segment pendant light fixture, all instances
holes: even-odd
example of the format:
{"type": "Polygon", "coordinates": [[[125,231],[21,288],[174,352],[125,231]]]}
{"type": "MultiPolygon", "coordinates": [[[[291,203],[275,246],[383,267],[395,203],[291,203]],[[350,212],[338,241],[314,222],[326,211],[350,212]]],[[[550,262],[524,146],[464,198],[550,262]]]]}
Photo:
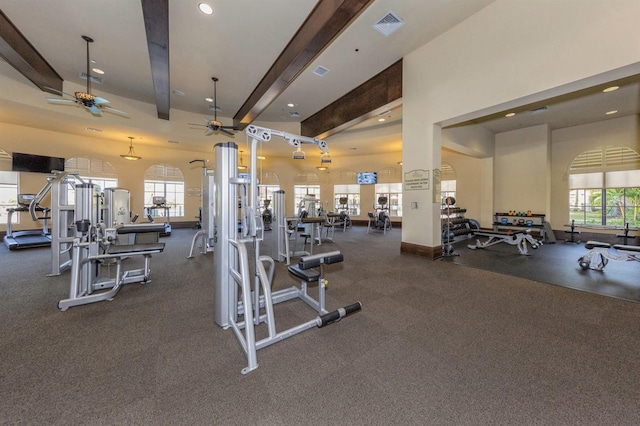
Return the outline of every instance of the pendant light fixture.
{"type": "Polygon", "coordinates": [[[119,155],[124,159],[133,161],[141,159],[142,157],[136,155],[132,144],[134,137],[128,137],[130,140],[130,144],[129,151],[127,154],[119,155]]]}
{"type": "Polygon", "coordinates": [[[240,161],[237,166],[238,170],[246,170],[247,168],[248,167],[243,164],[243,152],[241,149],[240,154],[240,161]]]}

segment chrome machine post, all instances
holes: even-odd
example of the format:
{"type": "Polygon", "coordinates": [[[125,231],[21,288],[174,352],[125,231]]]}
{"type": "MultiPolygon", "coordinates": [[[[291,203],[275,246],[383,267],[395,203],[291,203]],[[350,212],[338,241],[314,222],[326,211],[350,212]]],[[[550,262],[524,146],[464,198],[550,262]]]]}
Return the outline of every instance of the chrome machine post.
{"type": "Polygon", "coordinates": [[[231,314],[232,304],[237,304],[237,287],[235,282],[230,279],[230,268],[237,268],[237,249],[228,241],[235,239],[238,231],[237,185],[231,183],[237,176],[237,157],[238,146],[233,142],[217,143],[214,147],[215,166],[214,171],[214,178],[216,186],[214,205],[215,215],[214,232],[216,236],[214,240],[214,312],[215,322],[220,326],[225,328],[230,325],[229,319],[231,314]]]}

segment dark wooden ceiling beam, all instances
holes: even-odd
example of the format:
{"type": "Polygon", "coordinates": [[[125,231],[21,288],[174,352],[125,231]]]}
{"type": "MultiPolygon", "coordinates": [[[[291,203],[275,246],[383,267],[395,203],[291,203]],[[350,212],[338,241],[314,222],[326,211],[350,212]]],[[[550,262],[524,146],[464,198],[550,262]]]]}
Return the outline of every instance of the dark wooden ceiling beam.
{"type": "Polygon", "coordinates": [[[321,0],[315,7],[249,97],[234,116],[234,126],[242,130],[259,116],[318,55],[374,0],[321,0]]]}
{"type": "Polygon", "coordinates": [[[39,88],[44,91],[55,94],[60,94],[46,88],[51,88],[59,91],[63,91],[63,80],[59,75],[40,54],[0,9],[0,55],[19,72],[39,88]]]}
{"type": "Polygon", "coordinates": [[[305,136],[316,137],[323,139],[342,131],[352,126],[398,106],[402,103],[402,59],[391,66],[308,118],[301,122],[301,134],[305,136]]]}
{"type": "Polygon", "coordinates": [[[145,26],[151,69],[155,92],[158,118],[166,120],[169,120],[170,103],[170,80],[169,57],[169,15],[168,0],[141,0],[145,26]]]}

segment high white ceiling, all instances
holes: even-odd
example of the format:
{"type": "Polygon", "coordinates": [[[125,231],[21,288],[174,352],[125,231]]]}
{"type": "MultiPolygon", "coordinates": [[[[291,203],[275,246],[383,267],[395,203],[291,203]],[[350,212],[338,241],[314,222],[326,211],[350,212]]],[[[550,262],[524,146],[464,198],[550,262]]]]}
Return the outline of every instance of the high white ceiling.
{"type": "MultiPolygon", "coordinates": [[[[131,134],[143,144],[166,145],[168,140],[179,141],[178,149],[202,149],[229,137],[221,135],[204,136],[204,128],[189,125],[214,115],[205,99],[213,94],[212,76],[218,77],[217,103],[221,108],[217,118],[227,126],[316,4],[317,0],[204,0],[214,8],[214,14],[207,17],[196,8],[201,0],[169,1],[171,113],[169,122],[156,118],[155,97],[141,3],[134,0],[87,1],[75,0],[0,0],[0,8],[64,80],[64,92],[75,92],[87,83],[78,76],[86,67],[86,49],[82,35],[87,35],[96,40],[90,47],[95,66],[105,71],[102,84],[94,84],[91,92],[110,100],[113,107],[130,113],[128,119],[106,113],[97,118],[78,107],[49,104],[44,98],[52,96],[41,91],[4,61],[0,61],[0,121],[83,135],[87,134],[87,127],[103,130],[90,136],[121,141],[131,134]]],[[[336,40],[317,57],[256,120],[287,129],[288,123],[299,123],[411,52],[490,4],[494,0],[374,0],[336,40]],[[405,21],[405,25],[387,37],[374,30],[373,24],[391,11],[405,21]],[[323,78],[311,72],[320,65],[330,70],[323,78]],[[290,117],[292,111],[299,113],[297,117],[290,117]]],[[[619,91],[627,105],[619,108],[621,116],[638,112],[638,85],[619,91]]],[[[380,142],[359,147],[357,154],[398,150],[399,125],[395,134],[386,137],[395,143],[380,142]]],[[[495,132],[531,124],[491,118],[479,121],[495,132]]],[[[283,144],[265,147],[268,155],[289,155],[290,149],[283,144]]],[[[390,122],[398,124],[401,118],[401,108],[387,114],[390,122]]],[[[350,155],[346,146],[331,146],[332,153],[350,155]]],[[[576,123],[577,118],[570,118],[565,111],[563,123],[576,123]]],[[[593,105],[578,108],[581,112],[599,109],[593,105]]],[[[359,128],[376,125],[377,120],[370,120],[359,128]]],[[[540,115],[538,119],[550,122],[552,118],[540,115]]],[[[576,105],[569,105],[564,111],[576,110],[576,105]]]]}

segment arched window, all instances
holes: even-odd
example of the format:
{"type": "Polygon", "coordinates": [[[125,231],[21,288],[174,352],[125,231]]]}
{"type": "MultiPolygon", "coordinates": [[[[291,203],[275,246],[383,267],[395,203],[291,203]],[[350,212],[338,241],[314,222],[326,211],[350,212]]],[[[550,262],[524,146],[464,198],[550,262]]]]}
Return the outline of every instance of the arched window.
{"type": "Polygon", "coordinates": [[[320,200],[320,187],[318,175],[313,172],[304,172],[297,174],[294,180],[294,200],[293,211],[297,213],[299,204],[307,194],[316,196],[316,200],[320,200]]]}
{"type": "Polygon", "coordinates": [[[454,169],[450,165],[445,163],[441,165],[441,194],[442,198],[449,197],[455,197],[456,193],[456,174],[454,169]]]}
{"type": "MultiPolygon", "coordinates": [[[[171,209],[170,214],[173,217],[184,217],[184,197],[185,191],[183,175],[179,168],[173,166],[168,164],[155,164],[148,168],[145,173],[144,180],[144,201],[145,207],[149,207],[153,206],[153,196],[165,196],[166,204],[171,209]]],[[[157,216],[163,216],[166,210],[160,209],[155,210],[157,216]]]]}
{"type": "Polygon", "coordinates": [[[273,192],[280,189],[279,183],[279,179],[278,175],[272,172],[265,172],[260,175],[259,193],[259,197],[260,207],[263,208],[265,207],[265,200],[269,200],[271,202],[273,199],[273,192]]]}
{"type": "MultiPolygon", "coordinates": [[[[17,207],[18,183],[18,173],[11,171],[12,163],[12,156],[4,150],[0,149],[0,224],[7,224],[7,208],[17,207]]],[[[12,217],[12,223],[19,223],[19,215],[15,213],[12,217]]]]}
{"type": "Polygon", "coordinates": [[[350,170],[339,171],[335,186],[334,184],[334,197],[333,208],[335,212],[345,211],[345,209],[350,216],[360,216],[360,186],[356,182],[357,172],[350,170]],[[346,206],[341,202],[346,196],[347,202],[346,206]]]}
{"type": "MultiPolygon", "coordinates": [[[[74,157],[65,161],[65,171],[74,172],[78,173],[83,180],[99,185],[101,189],[110,188],[114,188],[118,186],[118,181],[116,172],[112,165],[108,162],[99,159],[83,157],[74,157]]],[[[73,205],[75,198],[75,191],[68,185],[68,202],[73,205]]]]}
{"type": "Polygon", "coordinates": [[[616,146],[606,146],[581,153],[572,161],[569,167],[569,220],[574,220],[579,224],[598,225],[618,227],[627,224],[635,227],[640,224],[638,216],[640,207],[640,155],[631,148],[616,146]]]}

